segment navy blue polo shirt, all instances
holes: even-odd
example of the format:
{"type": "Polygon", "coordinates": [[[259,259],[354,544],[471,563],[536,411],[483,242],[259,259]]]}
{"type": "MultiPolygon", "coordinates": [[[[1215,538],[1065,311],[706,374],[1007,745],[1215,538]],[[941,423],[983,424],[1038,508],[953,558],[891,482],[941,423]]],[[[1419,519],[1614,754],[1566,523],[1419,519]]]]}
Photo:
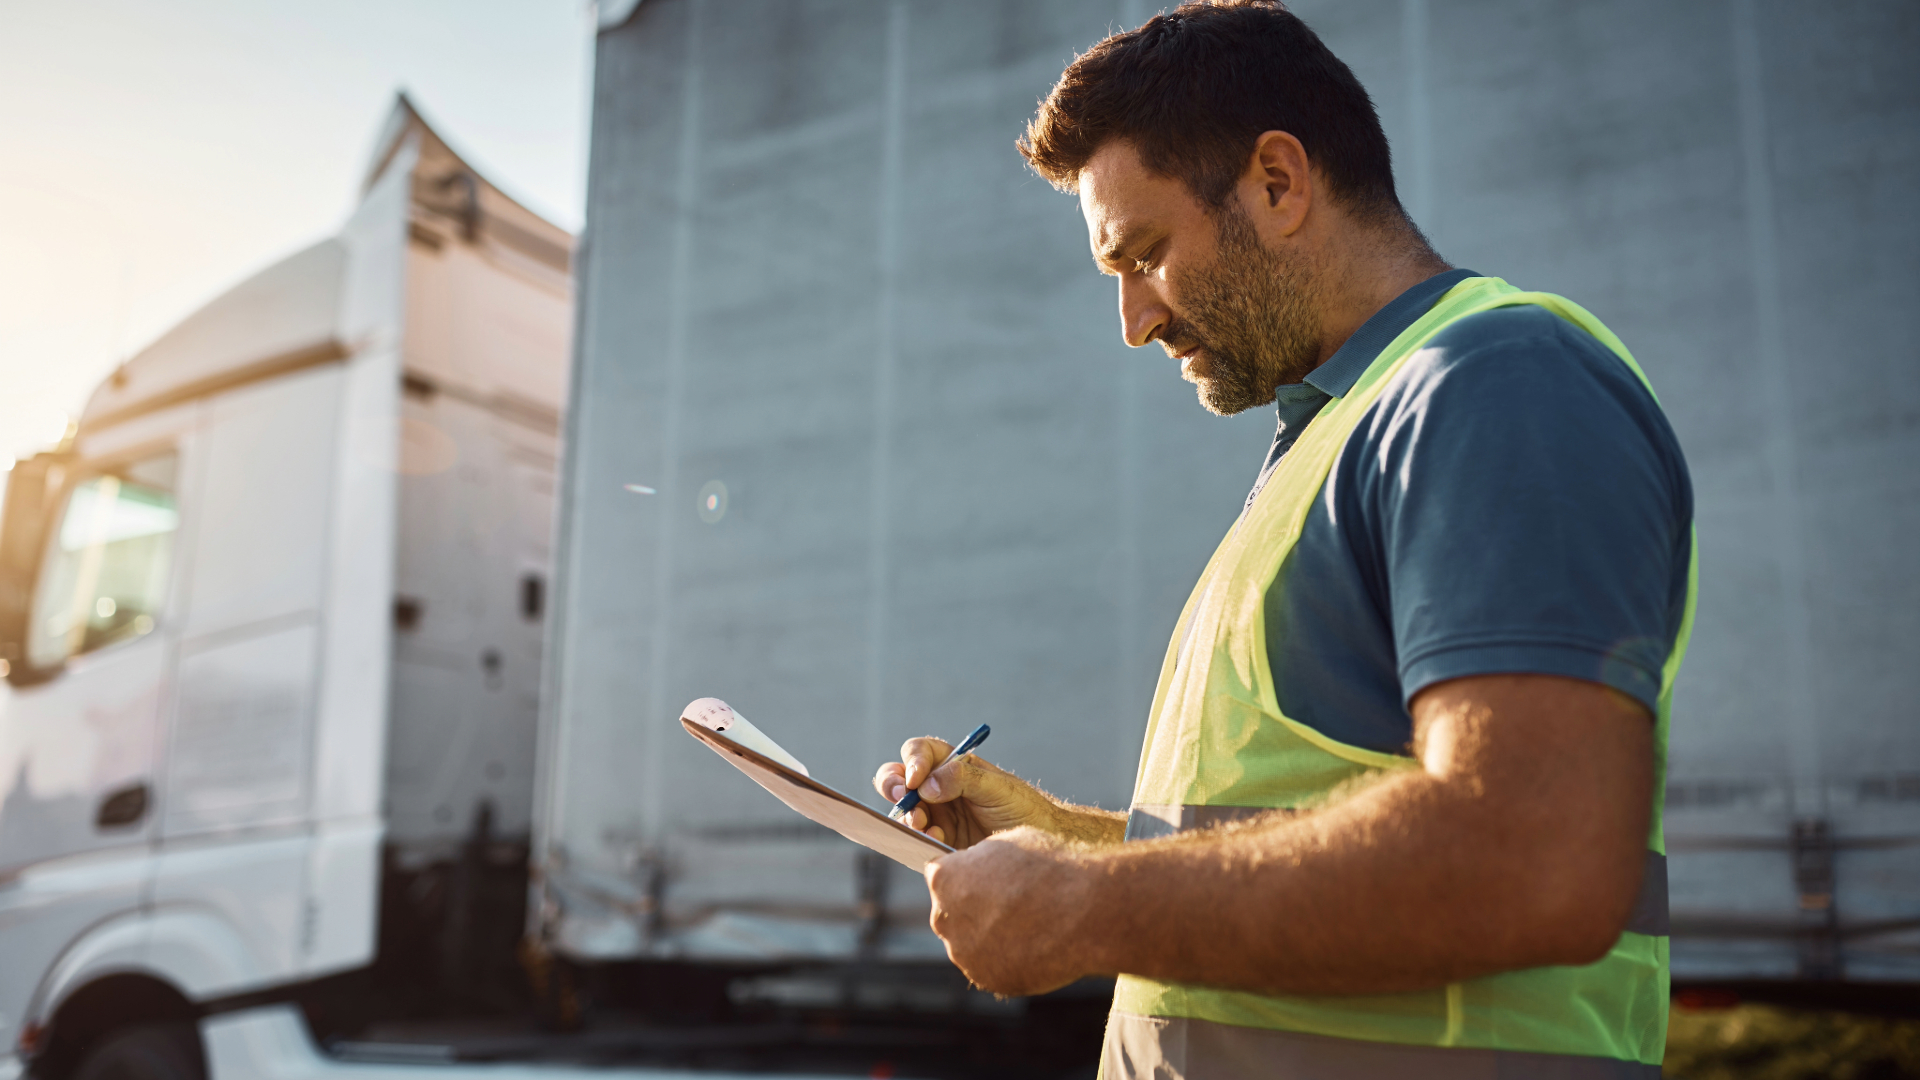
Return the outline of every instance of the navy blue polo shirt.
{"type": "MultiPolygon", "coordinates": [[[[1337,458],[1265,603],[1270,660],[1282,713],[1345,743],[1383,752],[1410,753],[1412,696],[1435,682],[1483,673],[1541,673],[1601,682],[1654,709],[1664,662],[1678,633],[1685,603],[1693,506],[1689,477],[1678,442],[1650,393],[1616,355],[1584,331],[1541,307],[1496,308],[1455,322],[1436,335],[1364,415],[1337,458]]],[[[1381,350],[1472,271],[1458,270],[1429,278],[1381,309],[1303,383],[1278,389],[1279,426],[1255,494],[1305,426],[1332,397],[1345,395],[1381,350]]]]}

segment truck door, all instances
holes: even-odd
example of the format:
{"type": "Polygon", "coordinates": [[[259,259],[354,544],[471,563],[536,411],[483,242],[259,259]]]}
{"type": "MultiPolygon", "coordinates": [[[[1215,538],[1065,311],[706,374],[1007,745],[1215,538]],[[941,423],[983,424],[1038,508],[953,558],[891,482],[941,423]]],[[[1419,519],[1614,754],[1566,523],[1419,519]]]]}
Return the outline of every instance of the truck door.
{"type": "Polygon", "coordinates": [[[89,927],[140,907],[151,882],[160,734],[169,705],[182,468],[177,445],[147,445],[109,459],[82,460],[53,469],[37,521],[23,521],[29,500],[9,500],[8,540],[34,584],[9,600],[6,666],[11,686],[0,693],[0,1014],[18,1018],[41,977],[69,943],[89,927]],[[23,528],[36,533],[37,544],[18,543],[23,528]]]}
{"type": "Polygon", "coordinates": [[[15,679],[0,736],[0,872],[52,858],[110,848],[143,846],[151,832],[157,733],[167,680],[166,637],[154,634],[166,617],[179,521],[177,498],[179,455],[172,446],[116,461],[81,465],[50,516],[24,637],[24,656],[9,664],[15,679]]]}
{"type": "Polygon", "coordinates": [[[154,907],[190,906],[215,912],[246,940],[265,978],[295,973],[308,942],[301,897],[311,841],[309,818],[313,714],[316,700],[332,484],[343,372],[328,364],[231,391],[206,402],[198,435],[203,454],[194,489],[200,525],[181,555],[188,568],[179,648],[177,705],[165,754],[166,795],[159,822],[160,849],[153,891],[154,907]]]}

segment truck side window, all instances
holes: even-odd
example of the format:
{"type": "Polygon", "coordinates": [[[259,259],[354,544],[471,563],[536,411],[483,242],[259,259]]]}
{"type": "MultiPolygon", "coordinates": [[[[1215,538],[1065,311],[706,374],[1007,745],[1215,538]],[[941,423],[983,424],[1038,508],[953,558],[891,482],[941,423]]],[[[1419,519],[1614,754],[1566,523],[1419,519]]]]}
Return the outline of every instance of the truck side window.
{"type": "Polygon", "coordinates": [[[152,631],[166,596],[178,515],[175,499],[177,454],[168,452],[84,477],[68,491],[42,561],[28,633],[27,657],[34,667],[54,666],[67,658],[152,631]]]}

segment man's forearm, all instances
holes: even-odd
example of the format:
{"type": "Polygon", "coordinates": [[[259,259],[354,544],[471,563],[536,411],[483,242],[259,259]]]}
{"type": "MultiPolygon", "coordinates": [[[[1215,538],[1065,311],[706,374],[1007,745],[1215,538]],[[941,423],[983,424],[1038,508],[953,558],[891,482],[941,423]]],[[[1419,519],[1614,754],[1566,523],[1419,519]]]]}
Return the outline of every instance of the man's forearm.
{"type": "Polygon", "coordinates": [[[1616,837],[1557,814],[1549,823],[1501,814],[1476,793],[1409,769],[1340,805],[1301,817],[1083,853],[1081,864],[1091,883],[1081,936],[1090,952],[1088,970],[1267,992],[1311,994],[1386,993],[1425,989],[1504,970],[1595,961],[1611,946],[1630,908],[1639,870],[1637,852],[1622,852],[1616,837]]]}
{"type": "Polygon", "coordinates": [[[1246,822],[1207,832],[1077,853],[1060,889],[1076,898],[1079,917],[1066,927],[1085,970],[1280,993],[1336,994],[1410,991],[1516,968],[1593,962],[1611,948],[1634,905],[1644,863],[1653,782],[1651,717],[1638,705],[1598,685],[1544,676],[1485,676],[1438,685],[1414,700],[1418,765],[1386,775],[1315,812],[1246,822]]]}
{"type": "Polygon", "coordinates": [[[1098,807],[1078,805],[1047,795],[1053,808],[1045,820],[1031,822],[1034,826],[1072,843],[1097,847],[1120,844],[1124,839],[1127,817],[1125,813],[1105,810],[1098,807]]]}
{"type": "Polygon", "coordinates": [[[1086,853],[1086,867],[1096,882],[1084,927],[1099,971],[1267,992],[1319,994],[1381,993],[1425,989],[1499,970],[1575,960],[1536,940],[1537,921],[1496,886],[1521,878],[1526,870],[1494,851],[1503,840],[1421,773],[1395,777],[1347,804],[1304,817],[1086,853]]]}
{"type": "MultiPolygon", "coordinates": [[[[1456,843],[1435,844],[1424,834],[1437,808],[1418,775],[1393,778],[1349,804],[1301,817],[1261,822],[1087,853],[1083,862],[1094,883],[1083,929],[1099,971],[1257,991],[1299,993],[1387,993],[1436,986],[1474,972],[1459,963],[1459,928],[1442,926],[1435,909],[1452,907],[1447,863],[1466,870],[1456,843]],[[1397,834],[1381,826],[1390,814],[1407,823],[1397,834]]],[[[1478,947],[1482,933],[1476,929],[1469,935],[1478,947]]]]}

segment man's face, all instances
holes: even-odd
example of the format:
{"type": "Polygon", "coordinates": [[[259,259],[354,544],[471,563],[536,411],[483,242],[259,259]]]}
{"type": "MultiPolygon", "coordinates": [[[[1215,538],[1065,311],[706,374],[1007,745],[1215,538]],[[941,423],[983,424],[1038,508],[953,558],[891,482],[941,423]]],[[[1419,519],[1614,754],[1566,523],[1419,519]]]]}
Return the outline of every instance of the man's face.
{"type": "Polygon", "coordinates": [[[1079,192],[1096,263],[1104,273],[1118,277],[1123,337],[1135,347],[1155,341],[1180,362],[1182,377],[1196,384],[1199,400],[1209,411],[1225,416],[1273,401],[1276,386],[1301,381],[1319,363],[1320,331],[1311,300],[1311,277],[1303,260],[1263,243],[1237,191],[1221,210],[1209,211],[1181,181],[1151,173],[1130,144],[1114,140],[1100,149],[1079,176],[1079,192]]]}

